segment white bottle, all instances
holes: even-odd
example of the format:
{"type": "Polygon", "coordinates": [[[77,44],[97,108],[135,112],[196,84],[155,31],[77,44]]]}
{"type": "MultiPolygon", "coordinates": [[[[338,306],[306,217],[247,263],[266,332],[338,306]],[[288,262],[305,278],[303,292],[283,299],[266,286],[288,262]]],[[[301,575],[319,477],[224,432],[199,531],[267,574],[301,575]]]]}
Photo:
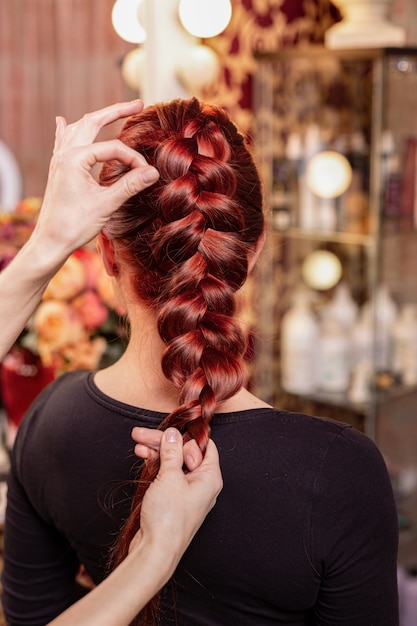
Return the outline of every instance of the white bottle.
{"type": "Polygon", "coordinates": [[[371,309],[375,317],[376,328],[375,345],[375,365],[376,371],[392,371],[392,333],[398,314],[398,308],[391,295],[386,285],[380,285],[377,289],[374,300],[371,304],[371,309]]]}
{"type": "Polygon", "coordinates": [[[346,330],[350,332],[357,320],[359,312],[359,308],[352,296],[349,287],[346,283],[342,282],[337,285],[334,291],[334,294],[330,302],[324,308],[325,315],[330,315],[339,321],[346,330]]]}
{"type": "Polygon", "coordinates": [[[393,341],[392,369],[395,374],[399,375],[403,384],[408,385],[417,385],[417,306],[414,304],[405,304],[401,310],[394,325],[392,335],[393,341]]]}
{"type": "Polygon", "coordinates": [[[322,232],[333,232],[337,230],[337,226],[338,218],[335,198],[319,198],[317,212],[317,219],[316,228],[322,232]]]}
{"type": "Polygon", "coordinates": [[[350,386],[348,392],[348,398],[353,403],[364,404],[370,401],[371,397],[372,369],[371,362],[365,361],[360,361],[352,368],[351,375],[350,386]]]}
{"type": "Polygon", "coordinates": [[[371,312],[369,305],[364,305],[360,310],[357,318],[351,330],[350,335],[352,345],[351,350],[351,366],[353,371],[360,364],[366,364],[360,367],[368,370],[372,368],[373,358],[373,322],[371,312]]]}
{"type": "Polygon", "coordinates": [[[303,290],[295,293],[292,307],[283,316],[281,328],[281,380],[283,389],[293,394],[307,394],[316,390],[316,370],[318,358],[318,347],[319,327],[318,322],[310,304],[310,296],[308,292],[303,290]]]}
{"type": "Polygon", "coordinates": [[[320,366],[319,371],[320,375],[319,384],[319,388],[324,391],[332,393],[339,393],[346,392],[349,386],[351,358],[350,353],[350,344],[349,335],[339,320],[328,314],[322,317],[320,332],[320,366]]]}

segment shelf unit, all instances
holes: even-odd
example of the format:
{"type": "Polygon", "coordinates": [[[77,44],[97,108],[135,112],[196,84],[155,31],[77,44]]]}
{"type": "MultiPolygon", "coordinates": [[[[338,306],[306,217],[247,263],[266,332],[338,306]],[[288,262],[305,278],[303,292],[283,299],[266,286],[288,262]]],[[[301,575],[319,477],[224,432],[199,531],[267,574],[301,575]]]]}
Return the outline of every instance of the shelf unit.
{"type": "MultiPolygon", "coordinates": [[[[392,371],[380,371],[377,362],[377,346],[381,328],[374,310],[372,329],[373,356],[369,400],[361,403],[351,402],[348,393],[330,393],[319,390],[305,394],[289,393],[281,384],[281,323],[297,288],[303,282],[302,263],[310,252],[321,249],[333,252],[342,261],[342,275],[359,307],[374,299],[381,285],[386,286],[399,309],[406,304],[417,304],[417,94],[417,48],[330,50],[320,46],[309,46],[256,55],[257,68],[254,81],[255,139],[256,154],[264,180],[269,221],[269,235],[254,278],[253,296],[256,332],[251,387],[258,396],[281,408],[319,414],[349,422],[361,429],[376,441],[385,457],[397,488],[399,501],[404,502],[411,529],[417,528],[417,485],[407,494],[404,485],[407,476],[417,475],[417,385],[405,384],[392,371]],[[306,149],[306,134],[312,124],[319,129],[320,144],[315,152],[334,151],[346,156],[353,170],[359,169],[362,183],[361,197],[366,199],[366,213],[359,229],[346,212],[360,206],[351,200],[346,204],[351,187],[335,199],[332,206],[336,213],[336,221],[332,228],[302,223],[303,199],[300,178],[313,154],[306,149]],[[354,153],[352,136],[362,138],[361,153],[354,153]],[[303,149],[297,153],[293,137],[302,138],[303,149]],[[410,497],[416,502],[410,509],[410,497]]],[[[417,562],[417,532],[413,530],[404,550],[405,557],[417,562]]],[[[334,290],[315,291],[319,307],[332,297],[334,290]]]]}
{"type": "MultiPolygon", "coordinates": [[[[398,203],[386,208],[387,163],[385,148],[387,137],[391,137],[400,165],[401,185],[406,184],[405,144],[417,134],[417,49],[406,48],[343,50],[328,50],[320,46],[310,46],[256,55],[257,67],[254,80],[255,130],[257,157],[262,169],[270,218],[270,233],[256,276],[254,298],[258,333],[255,344],[255,366],[253,370],[253,389],[263,398],[273,403],[294,408],[297,404],[294,397],[289,398],[280,384],[280,326],[283,315],[288,308],[295,289],[302,279],[300,273],[301,262],[312,250],[321,249],[330,250],[340,258],[343,268],[342,279],[348,283],[359,306],[374,298],[379,285],[385,284],[400,307],[406,302],[417,302],[417,281],[413,271],[412,250],[417,248],[417,234],[412,220],[404,227],[403,219],[413,220],[412,215],[404,216],[398,203]],[[323,149],[344,153],[354,168],[349,137],[359,133],[363,140],[361,167],[367,203],[366,224],[360,232],[349,232],[342,219],[346,204],[346,192],[336,199],[337,223],[331,231],[300,226],[301,197],[299,191],[284,189],[278,173],[279,189],[275,185],[276,163],[288,162],[287,146],[294,133],[305,137],[308,125],[319,126],[323,149]],[[276,210],[281,211],[283,206],[287,212],[285,220],[276,219],[276,210]],[[404,260],[404,246],[408,252],[404,260]]],[[[331,407],[340,406],[345,414],[362,415],[361,428],[377,441],[379,436],[378,409],[386,394],[374,383],[368,403],[355,405],[339,394],[315,394],[318,403],[331,407]]],[[[409,393],[410,389],[396,384],[390,391],[391,397],[401,396],[402,392],[409,393]]],[[[375,346],[378,339],[377,323],[374,319],[373,340],[375,346]]],[[[299,405],[301,409],[306,399],[301,393],[299,405]]],[[[319,295],[325,299],[330,293],[319,295]]]]}
{"type": "MultiPolygon", "coordinates": [[[[359,308],[374,299],[381,285],[386,286],[399,309],[407,304],[417,305],[417,104],[417,48],[396,48],[348,50],[329,50],[320,46],[309,46],[256,55],[257,68],[254,77],[255,145],[265,186],[270,227],[268,239],[255,275],[253,296],[256,332],[251,387],[258,396],[281,408],[326,416],[351,423],[374,439],[385,457],[405,523],[400,544],[400,561],[411,568],[417,565],[417,384],[405,384],[393,371],[380,371],[377,362],[377,345],[381,328],[375,306],[373,310],[372,338],[372,374],[367,402],[351,402],[348,391],[331,394],[320,389],[307,393],[289,393],[281,383],[281,326],[296,289],[303,282],[302,263],[311,252],[320,249],[333,252],[341,261],[343,276],[359,308]],[[347,158],[353,170],[359,166],[352,153],[352,136],[359,133],[363,141],[360,164],[362,185],[362,200],[366,199],[366,214],[360,228],[352,228],[346,213],[348,206],[354,210],[359,204],[345,204],[350,187],[337,197],[332,206],[337,213],[333,228],[302,224],[303,196],[300,192],[300,158],[305,166],[312,157],[305,148],[307,128],[313,124],[319,128],[320,146],[315,152],[330,150],[338,152],[347,158]],[[303,151],[294,156],[294,135],[304,139],[303,151]]],[[[328,300],[335,290],[315,292],[319,303],[328,300]]]]}

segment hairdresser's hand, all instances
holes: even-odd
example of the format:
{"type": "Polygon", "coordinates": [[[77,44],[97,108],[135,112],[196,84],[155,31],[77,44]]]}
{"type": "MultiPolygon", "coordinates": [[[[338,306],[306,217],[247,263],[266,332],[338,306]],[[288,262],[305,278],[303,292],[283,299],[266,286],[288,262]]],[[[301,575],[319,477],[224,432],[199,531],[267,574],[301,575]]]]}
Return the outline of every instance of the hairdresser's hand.
{"type": "MultiPolygon", "coordinates": [[[[159,456],[160,452],[161,440],[163,431],[155,429],[142,427],[133,427],[131,435],[136,443],[135,448],[135,454],[142,459],[151,459],[159,456]]],[[[183,445],[183,460],[187,468],[191,471],[198,467],[202,461],[203,457],[202,453],[195,440],[192,439],[183,445]]]]}
{"type": "Polygon", "coordinates": [[[94,143],[98,133],[105,125],[140,112],[144,104],[137,100],[126,103],[119,103],[85,115],[77,122],[70,124],[62,117],[57,118],[54,152],[50,165],[48,180],[42,207],[34,235],[47,254],[61,256],[63,260],[77,248],[91,241],[100,231],[113,212],[127,199],[155,182],[159,178],[159,174],[155,168],[148,166],[144,157],[118,140],[103,141],[94,143]],[[116,158],[131,169],[110,187],[99,186],[91,171],[96,164],[116,158]]]}
{"type": "Polygon", "coordinates": [[[182,470],[184,459],[184,450],[182,437],[178,429],[168,428],[164,433],[160,433],[160,470],[154,481],[148,489],[143,500],[141,515],[141,529],[131,544],[131,551],[144,540],[159,546],[163,558],[174,568],[208,513],[214,505],[217,497],[223,486],[217,449],[213,441],[209,440],[204,458],[196,468],[186,473],[182,470]]]}

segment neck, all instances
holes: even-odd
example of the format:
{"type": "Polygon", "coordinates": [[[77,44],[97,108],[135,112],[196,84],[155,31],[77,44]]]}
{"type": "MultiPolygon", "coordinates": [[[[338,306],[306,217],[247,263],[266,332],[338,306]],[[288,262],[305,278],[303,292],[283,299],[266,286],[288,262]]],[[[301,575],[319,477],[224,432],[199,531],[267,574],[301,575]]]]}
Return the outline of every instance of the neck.
{"type": "MultiPolygon", "coordinates": [[[[136,315],[130,315],[131,323],[131,332],[128,345],[124,353],[116,363],[103,370],[98,371],[95,375],[95,383],[102,392],[118,401],[145,409],[168,413],[178,407],[179,401],[179,391],[165,377],[161,368],[161,360],[165,346],[158,333],[155,315],[148,309],[136,311],[136,315]]],[[[229,412],[269,406],[242,388],[238,393],[218,406],[217,412],[229,412]]]]}
{"type": "Polygon", "coordinates": [[[161,360],[165,346],[160,337],[157,328],[155,315],[148,309],[137,307],[134,312],[134,316],[130,311],[130,337],[126,350],[117,362],[105,369],[98,371],[95,376],[95,382],[101,391],[113,398],[125,403],[155,411],[170,412],[178,406],[179,391],[162,375],[161,360]]]}

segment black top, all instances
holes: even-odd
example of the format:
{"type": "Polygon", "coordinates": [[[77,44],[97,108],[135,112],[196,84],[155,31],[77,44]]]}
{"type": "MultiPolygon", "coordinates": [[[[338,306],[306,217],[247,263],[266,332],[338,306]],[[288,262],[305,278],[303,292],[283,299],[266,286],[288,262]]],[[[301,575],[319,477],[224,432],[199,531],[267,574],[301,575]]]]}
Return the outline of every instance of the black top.
{"type": "MultiPolygon", "coordinates": [[[[390,481],[381,454],[371,440],[350,426],[326,419],[264,408],[216,415],[212,423],[212,437],[218,446],[224,483],[223,491],[183,558],[175,576],[177,623],[181,626],[260,626],[264,625],[389,626],[398,625],[396,576],[397,518],[390,481]]],[[[97,583],[105,576],[105,555],[128,508],[131,489],[128,482],[139,462],[134,456],[130,434],[133,425],[156,427],[165,415],[117,402],[96,389],[91,372],[75,372],[62,376],[41,393],[24,418],[14,444],[5,530],[5,558],[2,605],[10,625],[43,626],[74,601],[76,591],[72,580],[81,561],[97,583]]],[[[162,625],[175,624],[168,590],[162,625]]]]}

